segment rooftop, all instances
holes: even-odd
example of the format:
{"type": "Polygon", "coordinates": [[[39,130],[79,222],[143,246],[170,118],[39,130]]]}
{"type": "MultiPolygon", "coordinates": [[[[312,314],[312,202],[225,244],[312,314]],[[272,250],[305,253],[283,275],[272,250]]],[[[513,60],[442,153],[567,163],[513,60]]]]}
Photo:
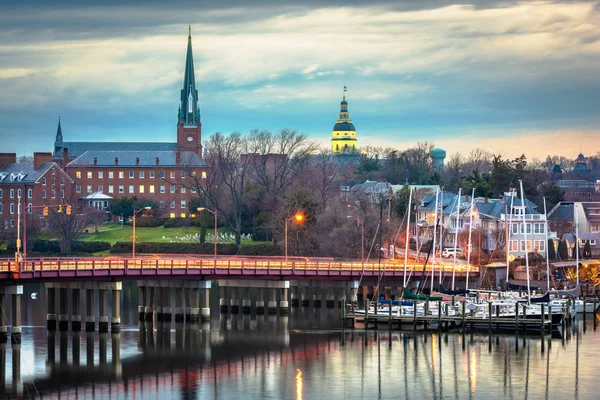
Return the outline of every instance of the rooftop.
{"type": "MultiPolygon", "coordinates": [[[[67,165],[70,167],[79,166],[94,166],[94,159],[97,167],[115,166],[115,159],[118,158],[118,166],[123,166],[130,167],[134,166],[143,167],[154,167],[158,157],[159,166],[168,167],[177,165],[176,160],[177,151],[87,151],[67,165]]],[[[180,151],[181,165],[199,167],[206,166],[205,162],[195,153],[190,151],[180,151]]]]}

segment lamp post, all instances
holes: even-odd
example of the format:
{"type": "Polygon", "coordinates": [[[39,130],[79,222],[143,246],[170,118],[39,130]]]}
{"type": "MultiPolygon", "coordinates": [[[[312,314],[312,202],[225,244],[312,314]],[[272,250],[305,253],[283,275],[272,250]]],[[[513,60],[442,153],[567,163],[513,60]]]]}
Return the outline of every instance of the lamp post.
{"type": "Polygon", "coordinates": [[[348,215],[347,218],[352,218],[354,219],[360,224],[361,228],[361,260],[364,265],[364,220],[359,217],[351,215],[348,215]]]}
{"type": "Polygon", "coordinates": [[[291,217],[286,218],[285,221],[285,260],[287,263],[288,259],[288,221],[293,220],[297,222],[298,223],[302,223],[304,219],[304,215],[302,213],[298,212],[296,214],[291,217]]]}
{"type": "Polygon", "coordinates": [[[205,211],[209,212],[209,213],[213,214],[214,218],[214,231],[213,235],[214,253],[214,268],[216,268],[217,264],[217,249],[218,235],[217,222],[218,216],[218,212],[215,208],[215,210],[211,210],[207,208],[203,207],[200,207],[196,209],[198,212],[205,211]]]}
{"type": "Polygon", "coordinates": [[[135,258],[135,254],[136,234],[136,220],[137,214],[143,211],[146,211],[152,209],[150,208],[152,207],[148,206],[137,210],[134,210],[133,217],[133,226],[132,247],[132,258],[135,258]]]}

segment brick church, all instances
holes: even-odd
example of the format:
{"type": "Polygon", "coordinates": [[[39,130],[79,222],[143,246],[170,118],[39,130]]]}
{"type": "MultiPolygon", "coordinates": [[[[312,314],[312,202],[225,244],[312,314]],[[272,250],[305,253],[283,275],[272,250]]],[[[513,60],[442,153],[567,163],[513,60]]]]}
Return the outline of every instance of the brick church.
{"type": "Polygon", "coordinates": [[[190,214],[189,202],[193,197],[198,195],[195,187],[205,181],[208,169],[202,159],[201,122],[193,59],[191,29],[188,40],[183,83],[180,95],[176,134],[176,142],[73,142],[64,140],[60,119],[58,125],[52,156],[52,160],[62,167],[74,181],[75,189],[83,201],[89,201],[89,205],[100,210],[107,210],[112,199],[122,196],[152,199],[158,203],[161,215],[171,217],[185,217],[190,214]]]}

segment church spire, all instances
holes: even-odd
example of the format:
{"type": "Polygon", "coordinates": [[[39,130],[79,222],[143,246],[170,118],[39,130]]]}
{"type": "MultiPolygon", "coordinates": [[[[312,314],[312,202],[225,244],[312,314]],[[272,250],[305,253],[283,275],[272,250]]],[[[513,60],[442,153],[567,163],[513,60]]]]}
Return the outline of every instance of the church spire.
{"type": "Polygon", "coordinates": [[[55,141],[55,143],[62,143],[63,141],[63,136],[61,127],[60,116],[58,118],[58,124],[56,136],[55,141]]]}
{"type": "Polygon", "coordinates": [[[198,104],[198,95],[195,82],[195,77],[192,51],[191,26],[188,26],[188,41],[185,66],[184,79],[181,92],[179,113],[178,118],[186,125],[194,125],[199,121],[198,104]]]}

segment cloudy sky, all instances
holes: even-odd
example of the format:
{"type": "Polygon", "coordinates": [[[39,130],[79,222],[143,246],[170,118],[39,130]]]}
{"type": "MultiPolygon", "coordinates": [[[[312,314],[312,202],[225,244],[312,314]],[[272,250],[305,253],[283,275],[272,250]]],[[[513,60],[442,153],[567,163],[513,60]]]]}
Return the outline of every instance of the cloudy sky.
{"type": "Polygon", "coordinates": [[[272,0],[245,1],[145,2],[106,0],[99,6],[90,1],[27,1],[14,4],[0,0],[0,150],[23,154],[51,150],[59,114],[66,141],[174,141],[179,92],[182,83],[188,24],[191,28],[204,135],[237,130],[295,128],[326,144],[336,118],[344,84],[348,86],[349,107],[361,145],[380,145],[404,148],[426,139],[452,152],[481,147],[513,157],[523,152],[533,158],[557,153],[574,158],[582,145],[586,155],[600,151],[600,2],[508,1],[479,0],[470,4],[437,0],[363,1],[272,0]]]}

